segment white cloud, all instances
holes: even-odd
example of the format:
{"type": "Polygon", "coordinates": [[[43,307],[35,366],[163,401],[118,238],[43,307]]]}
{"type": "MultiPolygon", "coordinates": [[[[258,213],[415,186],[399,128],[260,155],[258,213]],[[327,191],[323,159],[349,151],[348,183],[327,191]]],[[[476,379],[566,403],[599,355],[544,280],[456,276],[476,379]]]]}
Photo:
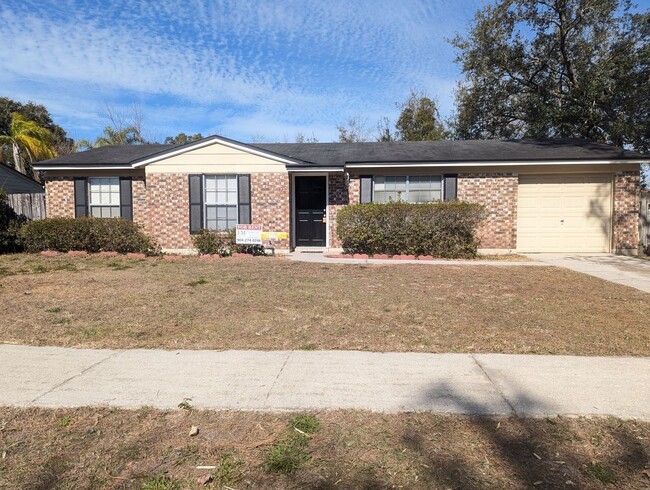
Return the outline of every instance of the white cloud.
{"type": "Polygon", "coordinates": [[[65,121],[64,128],[84,134],[102,128],[96,119],[107,103],[119,105],[139,101],[154,132],[188,131],[191,126],[204,133],[216,127],[231,132],[234,138],[267,132],[275,140],[287,132],[315,132],[322,140],[331,139],[335,124],[354,114],[366,114],[370,121],[395,113],[394,103],[405,98],[410,88],[422,88],[440,99],[441,111],[449,113],[457,69],[449,64],[453,54],[443,38],[453,36],[478,5],[478,0],[470,0],[466,3],[434,1],[330,1],[326,2],[229,0],[175,2],[170,0],[152,2],[113,0],[99,8],[90,0],[26,3],[11,0],[0,8],[4,39],[12,39],[12,49],[0,50],[0,84],[10,97],[41,102],[65,121]]]}

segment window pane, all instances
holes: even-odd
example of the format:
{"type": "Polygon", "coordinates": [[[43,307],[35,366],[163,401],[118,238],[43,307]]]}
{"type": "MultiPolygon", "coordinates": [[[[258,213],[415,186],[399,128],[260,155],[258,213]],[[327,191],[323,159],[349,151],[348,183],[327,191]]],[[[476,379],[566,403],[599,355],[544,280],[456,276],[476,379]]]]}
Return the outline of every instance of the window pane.
{"type": "Polygon", "coordinates": [[[212,176],[207,176],[205,179],[205,183],[206,191],[212,191],[216,190],[216,178],[212,176]]]}
{"type": "Polygon", "coordinates": [[[237,217],[237,208],[234,206],[229,206],[227,209],[227,216],[229,221],[234,221],[236,225],[237,217]]]}
{"type": "Polygon", "coordinates": [[[206,218],[209,220],[215,220],[216,218],[216,208],[211,206],[206,208],[206,218]]]}
{"type": "Polygon", "coordinates": [[[101,208],[97,206],[92,206],[90,209],[91,213],[90,213],[92,217],[101,217],[101,208]]]}

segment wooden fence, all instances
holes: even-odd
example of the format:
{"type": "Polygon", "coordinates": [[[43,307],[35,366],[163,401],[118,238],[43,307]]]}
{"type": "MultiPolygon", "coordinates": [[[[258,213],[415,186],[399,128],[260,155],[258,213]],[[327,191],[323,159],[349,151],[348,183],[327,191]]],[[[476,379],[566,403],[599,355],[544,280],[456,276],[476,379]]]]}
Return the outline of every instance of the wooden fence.
{"type": "Polygon", "coordinates": [[[25,193],[23,194],[8,194],[8,203],[14,210],[17,214],[26,216],[26,217],[31,220],[45,219],[45,193],[25,193]]]}
{"type": "Polygon", "coordinates": [[[646,253],[650,254],[650,190],[646,189],[641,192],[640,222],[640,237],[642,246],[646,253]]]}

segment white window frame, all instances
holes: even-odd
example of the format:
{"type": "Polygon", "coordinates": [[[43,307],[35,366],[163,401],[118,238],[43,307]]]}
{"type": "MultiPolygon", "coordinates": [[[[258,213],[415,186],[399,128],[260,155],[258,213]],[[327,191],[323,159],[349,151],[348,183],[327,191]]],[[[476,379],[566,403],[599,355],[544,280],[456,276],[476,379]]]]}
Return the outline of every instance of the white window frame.
{"type": "MultiPolygon", "coordinates": [[[[208,208],[213,208],[217,209],[220,207],[224,208],[235,207],[236,219],[235,225],[239,223],[239,180],[237,174],[203,174],[203,226],[205,229],[209,229],[217,231],[226,231],[231,228],[220,229],[218,228],[208,228],[208,208]],[[208,194],[207,187],[207,180],[209,179],[222,177],[226,179],[233,178],[235,183],[235,205],[230,204],[208,203],[207,194],[208,194]]],[[[218,218],[215,220],[218,227],[218,218]]],[[[226,216],[226,222],[228,222],[228,218],[226,216]]]]}
{"type": "MultiPolygon", "coordinates": [[[[93,213],[93,208],[117,208],[117,216],[108,216],[111,218],[117,218],[121,217],[121,183],[119,177],[101,176],[103,177],[88,177],[88,215],[91,217],[96,217],[93,213]],[[117,205],[113,201],[109,204],[97,203],[93,203],[93,185],[106,185],[97,181],[117,181],[117,205]]],[[[113,195],[116,193],[109,191],[109,195],[113,195]]],[[[99,193],[100,197],[102,194],[101,189],[100,187],[99,193]]],[[[107,185],[114,185],[111,183],[107,185]]],[[[98,216],[103,218],[105,216],[98,216]]]]}
{"type": "MultiPolygon", "coordinates": [[[[376,196],[376,178],[379,177],[383,178],[392,177],[401,177],[405,178],[405,187],[404,196],[399,200],[410,203],[409,196],[411,184],[410,177],[430,177],[428,178],[438,177],[440,184],[440,190],[439,188],[440,196],[439,201],[444,200],[444,176],[441,174],[428,174],[426,175],[373,175],[372,180],[372,198],[373,202],[385,202],[383,201],[377,201],[376,196]]],[[[432,201],[425,201],[428,202],[437,202],[434,200],[432,201]]],[[[421,188],[416,190],[422,190],[421,188]]],[[[432,189],[428,190],[432,192],[432,189]]],[[[385,179],[384,184],[385,186],[385,179]]]]}

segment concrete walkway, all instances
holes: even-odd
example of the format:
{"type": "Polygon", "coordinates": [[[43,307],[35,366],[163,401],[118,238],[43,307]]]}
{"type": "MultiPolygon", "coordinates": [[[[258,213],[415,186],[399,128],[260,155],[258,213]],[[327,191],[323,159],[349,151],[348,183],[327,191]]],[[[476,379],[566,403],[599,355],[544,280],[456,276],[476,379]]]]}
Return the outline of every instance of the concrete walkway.
{"type": "Polygon", "coordinates": [[[417,264],[422,265],[446,265],[463,266],[467,265],[474,266],[483,266],[487,265],[492,266],[542,266],[544,267],[548,265],[541,262],[532,261],[494,260],[417,260],[365,259],[340,258],[326,257],[323,253],[305,252],[293,253],[288,254],[288,258],[295,261],[317,263],[344,264],[364,264],[387,265],[417,264]]]}
{"type": "Polygon", "coordinates": [[[609,415],[650,420],[650,358],[626,358],[477,354],[376,353],[352,351],[213,351],[99,350],[0,345],[1,372],[0,377],[0,405],[53,407],[104,406],[132,408],[150,406],[162,409],[175,408],[186,397],[197,408],[260,410],[361,409],[377,411],[427,411],[440,413],[489,414],[540,417],[558,415],[609,415]]]}
{"type": "Polygon", "coordinates": [[[635,288],[642,291],[650,293],[650,261],[636,258],[611,254],[592,254],[588,255],[574,254],[530,254],[531,258],[541,261],[545,264],[567,268],[575,271],[587,274],[619,284],[635,288]]]}

